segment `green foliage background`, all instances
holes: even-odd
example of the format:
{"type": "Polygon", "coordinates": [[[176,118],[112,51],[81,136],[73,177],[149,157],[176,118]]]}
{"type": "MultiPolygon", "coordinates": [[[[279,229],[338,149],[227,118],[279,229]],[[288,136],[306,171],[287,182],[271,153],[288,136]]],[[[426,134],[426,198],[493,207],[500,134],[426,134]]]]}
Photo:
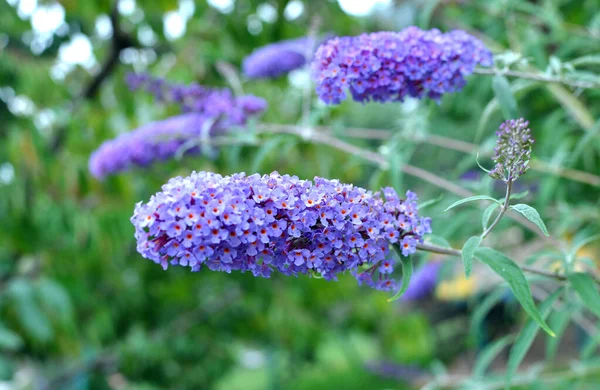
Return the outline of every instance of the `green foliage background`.
{"type": "MultiPolygon", "coordinates": [[[[256,47],[282,39],[306,35],[314,15],[321,17],[321,30],[344,36],[379,30],[399,30],[411,24],[448,30],[459,27],[477,35],[496,53],[516,52],[529,60],[529,70],[561,76],[575,71],[578,77],[600,82],[600,6],[592,1],[541,0],[465,1],[396,1],[384,12],[360,19],[344,14],[335,1],[304,1],[305,12],[292,23],[282,17],[287,0],[269,1],[278,11],[278,19],[256,35],[249,34],[247,24],[263,1],[238,0],[232,13],[224,14],[200,0],[182,38],[170,42],[164,37],[162,15],[179,7],[175,0],[137,1],[143,17],[120,16],[121,28],[138,47],[129,52],[152,54],[152,63],[119,61],[93,97],[80,97],[95,75],[78,66],[61,81],[50,77],[61,47],[78,31],[89,37],[100,68],[111,52],[111,39],[102,39],[95,31],[97,17],[111,13],[111,1],[60,1],[66,12],[67,34],[54,37],[49,48],[36,55],[22,39],[32,27],[7,1],[0,0],[0,165],[9,178],[0,183],[0,380],[29,388],[228,389],[399,389],[421,385],[443,366],[453,367],[457,361],[472,361],[477,346],[468,332],[468,315],[489,288],[479,288],[460,303],[427,302],[417,306],[387,302],[385,294],[358,287],[350,276],[335,284],[315,279],[276,276],[266,281],[247,274],[190,273],[175,267],[166,272],[137,255],[130,218],[135,203],[150,198],[168,178],[195,170],[210,170],[225,174],[241,171],[267,173],[276,170],[309,178],[319,175],[374,189],[391,184],[401,190],[414,189],[423,201],[444,197],[423,212],[433,217],[434,232],[460,247],[465,238],[479,232],[479,211],[471,206],[441,213],[457,197],[418,178],[397,174],[399,165],[408,162],[477,192],[499,197],[503,195],[490,179],[466,180],[463,175],[476,169],[475,156],[415,141],[434,134],[478,144],[487,152],[493,147],[495,130],[504,117],[488,76],[473,75],[462,92],[443,98],[440,105],[427,101],[382,105],[347,102],[336,108],[325,107],[311,94],[311,124],[331,126],[341,139],[389,155],[392,168],[384,171],[357,157],[287,135],[260,136],[260,145],[224,147],[217,159],[187,158],[97,181],[87,172],[88,155],[105,140],[153,120],[164,118],[176,111],[155,104],[148,95],[129,92],[123,81],[126,72],[143,70],[176,81],[228,86],[215,65],[221,60],[236,66],[256,47]],[[428,373],[423,377],[400,380],[379,376],[366,369],[366,362],[383,361],[418,366],[428,373]],[[385,142],[345,138],[344,127],[389,129],[393,141],[385,142]],[[142,26],[153,28],[157,41],[146,48],[138,40],[142,26]],[[24,114],[15,108],[15,98],[28,97],[35,107],[24,114]],[[50,112],[53,119],[48,125],[42,121],[50,112]]],[[[533,156],[551,168],[560,166],[600,175],[599,89],[574,89],[564,85],[509,79],[521,115],[529,119],[535,140],[533,156]]],[[[598,231],[600,223],[600,183],[575,181],[571,176],[531,170],[522,181],[530,191],[527,202],[539,209],[551,233],[567,246],[598,231]]],[[[261,120],[272,123],[299,123],[305,89],[285,77],[270,81],[243,81],[245,91],[268,99],[269,109],[261,120]]],[[[503,220],[495,244],[510,249],[503,236],[514,223],[503,220]]],[[[525,246],[538,240],[525,230],[512,245],[525,246]]],[[[524,318],[520,314],[501,331],[506,334],[520,327],[524,318]]],[[[592,249],[591,268],[600,256],[592,249]]],[[[482,164],[490,166],[489,158],[481,157],[482,164]]]]}

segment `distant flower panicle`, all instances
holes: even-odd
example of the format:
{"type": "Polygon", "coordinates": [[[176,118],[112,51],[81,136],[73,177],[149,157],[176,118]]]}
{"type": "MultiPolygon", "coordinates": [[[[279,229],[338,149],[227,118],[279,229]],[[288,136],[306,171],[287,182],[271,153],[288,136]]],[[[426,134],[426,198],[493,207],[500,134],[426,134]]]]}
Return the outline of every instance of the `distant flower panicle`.
{"type": "Polygon", "coordinates": [[[489,172],[490,177],[507,182],[511,182],[526,173],[529,168],[529,163],[531,156],[531,151],[534,141],[531,135],[531,130],[528,128],[529,122],[522,118],[515,120],[513,119],[503,122],[496,133],[497,137],[497,143],[494,150],[495,154],[493,159],[496,164],[493,170],[489,172]]]}
{"type": "Polygon", "coordinates": [[[441,262],[428,262],[423,265],[413,273],[410,283],[405,293],[401,296],[400,300],[405,302],[422,300],[432,294],[436,287],[438,280],[439,274],[442,264],[441,262]]]}
{"type": "Polygon", "coordinates": [[[179,104],[184,114],[149,123],[131,132],[124,133],[113,139],[105,142],[91,154],[89,161],[89,171],[94,177],[101,179],[109,175],[125,171],[135,166],[146,167],[157,161],[172,159],[177,153],[186,154],[197,154],[202,151],[198,144],[182,149],[190,141],[196,140],[200,143],[202,137],[208,137],[226,133],[236,126],[243,126],[251,117],[259,114],[266,109],[266,102],[262,99],[251,95],[236,97],[227,89],[210,89],[194,84],[188,86],[168,83],[163,80],[152,77],[146,74],[128,74],[127,82],[132,90],[143,88],[152,93],[160,100],[179,104]]]}
{"type": "Polygon", "coordinates": [[[342,37],[331,39],[319,47],[312,63],[313,74],[317,84],[317,94],[326,104],[337,104],[346,99],[346,90],[349,90],[354,100],[362,102],[372,100],[377,102],[402,101],[408,96],[416,98],[428,97],[437,100],[444,94],[461,90],[466,83],[464,77],[472,73],[476,65],[489,66],[493,65],[493,56],[480,40],[459,29],[445,34],[436,29],[425,31],[412,26],[398,32],[378,32],[352,37],[342,37]]]}
{"type": "Polygon", "coordinates": [[[243,60],[242,66],[243,72],[249,79],[270,78],[275,78],[288,73],[305,65],[307,61],[306,55],[314,44],[314,40],[306,37],[296,39],[281,41],[258,48],[243,60]]]}
{"type": "Polygon", "coordinates": [[[146,204],[138,203],[131,221],[135,227],[138,252],[167,269],[169,264],[190,267],[193,272],[204,266],[211,270],[229,272],[235,270],[252,272],[255,276],[268,277],[275,270],[287,275],[311,274],[319,275],[328,280],[336,280],[339,273],[349,270],[362,283],[381,290],[396,290],[396,283],[390,276],[395,265],[389,250],[389,244],[398,244],[404,257],[415,252],[417,243],[422,242],[423,235],[430,232],[430,219],[417,216],[416,194],[408,191],[406,199],[400,199],[392,188],[383,189],[384,199],[379,194],[334,180],[316,177],[313,182],[274,172],[269,175],[246,175],[242,173],[226,176],[205,172],[195,172],[185,178],[177,177],[172,179],[146,204]]]}
{"type": "Polygon", "coordinates": [[[182,112],[193,112],[200,113],[212,118],[220,118],[228,125],[240,125],[245,123],[249,115],[259,114],[266,109],[267,104],[264,99],[251,95],[237,97],[227,88],[218,89],[205,87],[195,83],[189,85],[172,83],[160,78],[156,78],[144,73],[131,73],[126,76],[126,82],[132,91],[142,89],[152,94],[157,101],[175,104],[180,106],[182,112]]]}

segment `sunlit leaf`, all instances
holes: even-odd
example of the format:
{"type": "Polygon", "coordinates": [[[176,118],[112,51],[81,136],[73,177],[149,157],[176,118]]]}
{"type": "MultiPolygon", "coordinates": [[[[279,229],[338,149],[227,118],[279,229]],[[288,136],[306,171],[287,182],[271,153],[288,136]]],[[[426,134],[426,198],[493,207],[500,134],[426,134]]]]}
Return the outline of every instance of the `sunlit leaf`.
{"type": "Polygon", "coordinates": [[[510,205],[510,209],[514,210],[518,212],[524,216],[530,221],[534,223],[544,234],[544,235],[549,236],[548,231],[544,223],[537,210],[529,205],[523,204],[510,205]]]}

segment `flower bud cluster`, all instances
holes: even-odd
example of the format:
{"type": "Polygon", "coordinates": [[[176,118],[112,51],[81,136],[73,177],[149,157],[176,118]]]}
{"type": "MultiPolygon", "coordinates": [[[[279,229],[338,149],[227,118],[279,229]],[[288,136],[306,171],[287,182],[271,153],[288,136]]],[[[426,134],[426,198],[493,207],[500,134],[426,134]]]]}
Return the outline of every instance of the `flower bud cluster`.
{"type": "Polygon", "coordinates": [[[507,182],[511,182],[515,180],[520,176],[526,173],[529,168],[529,163],[531,156],[531,151],[534,141],[528,128],[529,122],[522,118],[515,120],[513,119],[503,122],[496,133],[497,137],[497,143],[494,150],[495,154],[493,159],[496,164],[493,170],[489,172],[490,177],[507,182]]]}

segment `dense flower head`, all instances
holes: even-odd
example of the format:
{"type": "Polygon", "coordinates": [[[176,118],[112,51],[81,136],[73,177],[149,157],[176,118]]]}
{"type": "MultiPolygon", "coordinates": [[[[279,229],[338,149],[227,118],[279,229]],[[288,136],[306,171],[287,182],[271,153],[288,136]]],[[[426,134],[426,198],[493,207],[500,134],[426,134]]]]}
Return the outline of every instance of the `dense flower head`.
{"type": "Polygon", "coordinates": [[[200,113],[212,118],[218,118],[227,125],[241,125],[245,123],[249,115],[255,115],[263,112],[268,105],[264,99],[251,95],[240,96],[236,97],[229,89],[208,88],[195,83],[188,85],[184,84],[172,83],[160,78],[156,78],[144,73],[131,73],[126,76],[126,81],[131,90],[143,89],[153,95],[157,101],[177,104],[183,112],[193,112],[200,113]]]}
{"type": "Polygon", "coordinates": [[[410,283],[407,289],[400,299],[403,301],[418,301],[431,295],[435,289],[438,281],[439,274],[442,264],[441,262],[428,262],[423,265],[413,273],[410,283]]]}
{"type": "Polygon", "coordinates": [[[497,142],[494,150],[495,154],[493,159],[496,164],[494,169],[489,173],[492,178],[512,182],[525,173],[529,168],[529,163],[531,156],[531,151],[534,141],[528,128],[529,122],[522,118],[515,120],[513,119],[503,122],[496,133],[497,137],[497,142]]]}
{"type": "Polygon", "coordinates": [[[339,273],[349,270],[360,282],[378,289],[389,291],[396,289],[396,283],[390,276],[394,267],[394,261],[389,248],[391,244],[397,245],[405,257],[415,252],[417,243],[422,242],[423,235],[430,232],[430,219],[417,216],[416,194],[408,191],[405,199],[400,199],[392,188],[384,188],[383,195],[334,180],[315,177],[314,182],[276,173],[262,176],[256,174],[248,176],[243,173],[227,176],[206,172],[194,172],[187,178],[177,177],[172,179],[146,204],[138,203],[131,221],[134,225],[138,252],[167,269],[169,265],[190,267],[193,272],[205,267],[214,271],[233,271],[252,272],[255,276],[269,277],[274,270],[287,275],[308,274],[335,281],[339,273]]]}
{"type": "Polygon", "coordinates": [[[340,37],[329,40],[318,48],[312,63],[313,76],[317,84],[317,94],[326,104],[338,104],[346,98],[346,90],[349,90],[354,100],[362,102],[371,100],[379,102],[402,101],[408,96],[416,98],[428,97],[438,101],[443,94],[461,90],[466,83],[464,77],[472,73],[476,65],[489,66],[493,64],[492,54],[480,40],[460,30],[443,33],[436,29],[426,31],[413,26],[398,32],[378,32],[352,37],[340,37]]]}
{"type": "Polygon", "coordinates": [[[247,77],[252,79],[267,78],[275,78],[288,73],[305,65],[307,61],[306,55],[313,50],[314,40],[306,37],[295,39],[282,41],[258,48],[243,60],[242,66],[243,72],[247,77]]]}

